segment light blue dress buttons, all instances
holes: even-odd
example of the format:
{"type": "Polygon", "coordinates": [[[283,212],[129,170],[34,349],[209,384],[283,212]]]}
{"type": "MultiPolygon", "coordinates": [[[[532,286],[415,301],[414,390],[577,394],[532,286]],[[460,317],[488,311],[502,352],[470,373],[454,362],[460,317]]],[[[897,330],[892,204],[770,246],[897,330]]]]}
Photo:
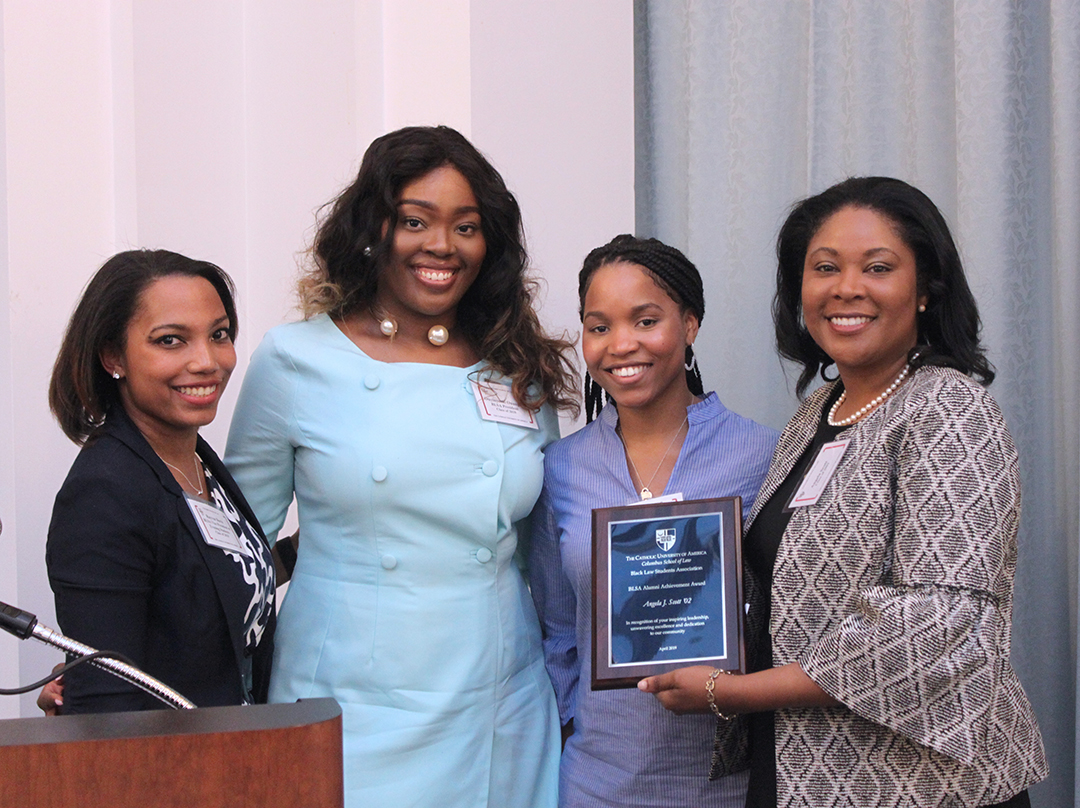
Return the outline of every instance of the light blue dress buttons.
{"type": "Polygon", "coordinates": [[[364,377],[363,383],[368,390],[375,390],[380,385],[380,377],[374,374],[369,374],[364,377]]]}
{"type": "Polygon", "coordinates": [[[492,477],[496,475],[499,469],[499,464],[494,460],[487,460],[482,466],[482,470],[483,474],[489,477],[492,477]]]}
{"type": "Polygon", "coordinates": [[[546,681],[539,628],[522,575],[510,559],[519,540],[513,518],[531,512],[542,486],[543,446],[558,436],[556,415],[545,406],[537,431],[482,420],[468,380],[480,373],[483,363],[464,368],[415,362],[379,362],[355,348],[326,314],[273,329],[256,352],[245,375],[229,452],[244,467],[235,476],[258,515],[278,528],[294,496],[304,517],[307,572],[293,577],[275,637],[281,649],[270,688],[278,702],[316,695],[334,696],[342,705],[342,746],[348,806],[432,805],[432,794],[454,793],[442,802],[456,808],[487,806],[555,808],[559,761],[558,720],[554,690],[546,681]],[[481,469],[489,458],[497,463],[492,477],[481,469]],[[492,555],[485,563],[476,556],[481,547],[492,555]],[[439,728],[419,735],[416,727],[439,728]],[[441,660],[433,677],[431,659],[441,660]]]}
{"type": "Polygon", "coordinates": [[[372,479],[376,482],[383,482],[387,477],[388,472],[386,468],[382,466],[375,466],[372,470],[372,479]]]}
{"type": "Polygon", "coordinates": [[[493,556],[492,552],[486,547],[481,547],[476,554],[476,559],[481,563],[486,563],[490,561],[493,556]]]}

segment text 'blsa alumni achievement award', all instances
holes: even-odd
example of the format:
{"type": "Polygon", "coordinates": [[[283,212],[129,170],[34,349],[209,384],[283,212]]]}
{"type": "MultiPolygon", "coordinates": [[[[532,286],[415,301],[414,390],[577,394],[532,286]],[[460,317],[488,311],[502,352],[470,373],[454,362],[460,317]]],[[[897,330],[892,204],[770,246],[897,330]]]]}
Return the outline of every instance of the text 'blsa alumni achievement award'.
{"type": "Polygon", "coordinates": [[[741,500],[737,497],[634,505],[593,510],[593,648],[592,689],[633,687],[639,679],[688,665],[703,664],[738,672],[746,668],[742,631],[741,500]]]}

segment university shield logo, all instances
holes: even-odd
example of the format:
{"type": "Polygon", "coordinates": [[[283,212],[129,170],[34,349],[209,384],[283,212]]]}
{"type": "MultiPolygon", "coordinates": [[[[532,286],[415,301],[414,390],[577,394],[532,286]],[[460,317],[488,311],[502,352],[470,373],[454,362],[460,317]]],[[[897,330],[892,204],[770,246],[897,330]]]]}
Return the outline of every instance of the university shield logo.
{"type": "Polygon", "coordinates": [[[659,548],[664,551],[670,550],[674,545],[676,541],[676,531],[673,527],[666,529],[656,529],[656,542],[659,548]]]}

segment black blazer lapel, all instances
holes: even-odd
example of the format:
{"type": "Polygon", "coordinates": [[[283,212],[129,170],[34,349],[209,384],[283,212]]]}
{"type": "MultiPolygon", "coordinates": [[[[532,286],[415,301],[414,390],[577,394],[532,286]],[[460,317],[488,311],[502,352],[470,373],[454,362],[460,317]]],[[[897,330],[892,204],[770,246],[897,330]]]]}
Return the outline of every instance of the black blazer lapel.
{"type": "MultiPolygon", "coordinates": [[[[207,544],[187,503],[184,492],[164,463],[122,408],[117,406],[110,411],[103,429],[126,445],[147,463],[157,476],[163,488],[175,498],[177,515],[189,538],[196,546],[211,577],[219,602],[219,606],[228,628],[238,672],[243,670],[243,618],[247,605],[247,593],[236,585],[235,573],[225,561],[222,551],[207,544]]],[[[197,443],[200,456],[210,467],[212,473],[225,486],[230,496],[262,537],[261,529],[223,465],[206,442],[200,436],[197,443]]]]}
{"type": "Polygon", "coordinates": [[[233,503],[241,512],[250,525],[265,544],[269,546],[261,527],[253,511],[229,472],[223,463],[206,441],[200,436],[198,440],[198,451],[205,464],[217,480],[225,489],[233,503]]]}
{"type": "MultiPolygon", "coordinates": [[[[200,455],[214,476],[223,487],[235,506],[241,513],[269,551],[269,544],[254,512],[224,464],[210,446],[200,436],[198,444],[200,455]]],[[[270,612],[265,630],[252,660],[253,689],[252,695],[257,704],[267,701],[274,646],[273,637],[276,630],[276,599],[275,606],[270,612]]],[[[234,644],[238,661],[242,668],[241,660],[245,650],[243,644],[243,629],[233,632],[234,644]]],[[[247,604],[243,603],[236,614],[243,614],[247,604]]],[[[275,570],[271,564],[269,571],[272,576],[275,570]]]]}

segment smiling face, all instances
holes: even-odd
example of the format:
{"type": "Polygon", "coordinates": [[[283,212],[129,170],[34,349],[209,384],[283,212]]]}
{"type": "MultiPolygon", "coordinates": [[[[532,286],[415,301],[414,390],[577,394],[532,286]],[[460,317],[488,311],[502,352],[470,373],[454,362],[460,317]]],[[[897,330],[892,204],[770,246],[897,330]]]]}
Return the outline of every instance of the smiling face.
{"type": "Polygon", "coordinates": [[[679,406],[687,406],[691,397],[687,385],[684,365],[685,348],[693,343],[698,330],[698,321],[692,313],[683,310],[646,270],[637,264],[619,262],[603,265],[593,274],[584,297],[582,350],[590,376],[614,399],[620,409],[646,407],[677,399],[679,406]]]}
{"type": "Polygon", "coordinates": [[[153,445],[156,437],[191,436],[214,419],[220,398],[236,363],[236,354],[230,334],[231,323],[216,289],[202,277],[172,275],[155,280],[140,295],[135,313],[126,328],[124,348],[103,351],[101,359],[107,372],[120,374],[119,388],[121,401],[127,413],[153,445]]]}
{"type": "Polygon", "coordinates": [[[379,279],[377,303],[385,312],[399,321],[407,318],[440,319],[444,325],[452,325],[457,306],[479,273],[486,251],[478,202],[466,178],[453,166],[442,166],[405,185],[397,202],[397,217],[391,253],[379,279]]]}
{"type": "Polygon", "coordinates": [[[802,309],[808,331],[819,347],[832,358],[847,387],[862,380],[874,385],[895,375],[906,363],[908,353],[917,343],[917,307],[927,301],[918,293],[915,255],[896,232],[895,224],[875,211],[867,208],[844,207],[827,219],[809,242],[804,265],[802,285],[802,309]]]}

